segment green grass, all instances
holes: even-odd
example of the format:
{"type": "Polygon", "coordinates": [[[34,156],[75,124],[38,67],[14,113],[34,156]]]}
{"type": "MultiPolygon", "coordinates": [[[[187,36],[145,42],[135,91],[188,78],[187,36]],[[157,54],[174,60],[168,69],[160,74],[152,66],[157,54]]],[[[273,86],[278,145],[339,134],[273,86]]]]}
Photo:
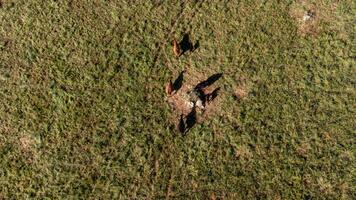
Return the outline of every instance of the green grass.
{"type": "Polygon", "coordinates": [[[315,0],[318,19],[317,34],[300,34],[300,23],[290,14],[300,1],[158,1],[86,1],[78,0],[68,3],[64,1],[4,0],[0,12],[0,199],[207,199],[212,198],[223,199],[355,199],[355,99],[355,34],[356,6],[354,1],[348,0],[338,2],[315,0]],[[184,67],[193,75],[206,77],[222,71],[223,77],[214,84],[221,87],[220,103],[216,111],[182,137],[172,128],[176,114],[165,101],[164,86],[171,77],[175,77],[184,67]],[[177,59],[173,55],[171,41],[173,37],[180,39],[188,31],[193,42],[199,41],[200,48],[177,59]],[[233,96],[235,90],[242,87],[249,94],[242,100],[236,100],[233,96]]]}

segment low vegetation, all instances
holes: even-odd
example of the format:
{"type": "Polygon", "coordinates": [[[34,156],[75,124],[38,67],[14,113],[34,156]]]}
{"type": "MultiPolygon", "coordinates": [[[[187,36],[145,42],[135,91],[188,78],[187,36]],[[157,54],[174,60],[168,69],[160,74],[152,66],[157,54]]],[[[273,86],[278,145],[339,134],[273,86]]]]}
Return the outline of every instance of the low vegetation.
{"type": "Polygon", "coordinates": [[[356,4],[352,0],[336,1],[257,1],[162,1],[158,0],[116,1],[72,1],[0,0],[0,199],[229,199],[355,199],[355,162],[354,158],[355,118],[355,26],[356,4]],[[179,91],[168,98],[164,89],[170,79],[174,80],[185,70],[180,93],[217,73],[223,74],[209,90],[220,89],[204,113],[197,113],[197,121],[184,135],[177,131],[177,124],[183,111],[174,100],[179,100],[179,91]],[[182,41],[187,34],[195,49],[176,57],[173,51],[172,40],[182,41]]]}

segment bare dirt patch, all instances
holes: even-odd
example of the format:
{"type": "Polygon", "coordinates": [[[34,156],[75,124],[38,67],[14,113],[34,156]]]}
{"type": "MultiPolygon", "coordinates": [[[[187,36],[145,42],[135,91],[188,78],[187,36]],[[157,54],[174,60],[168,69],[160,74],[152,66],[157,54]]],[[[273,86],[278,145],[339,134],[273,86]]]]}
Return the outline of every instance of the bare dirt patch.
{"type": "Polygon", "coordinates": [[[248,95],[248,91],[247,90],[244,86],[240,86],[236,88],[234,94],[236,99],[241,100],[245,99],[248,95]]]}
{"type": "Polygon", "coordinates": [[[178,120],[180,115],[187,116],[192,113],[192,105],[189,99],[189,92],[202,85],[201,90],[206,98],[204,109],[200,108],[196,105],[196,122],[201,123],[205,119],[211,115],[215,114],[219,112],[219,106],[221,103],[223,93],[220,90],[220,85],[217,80],[212,81],[211,84],[203,84],[210,81],[209,80],[217,74],[212,74],[202,73],[194,71],[188,69],[184,72],[182,84],[178,90],[174,92],[174,94],[166,98],[171,106],[173,110],[174,114],[172,119],[175,124],[178,120]]]}
{"type": "Polygon", "coordinates": [[[248,86],[246,77],[243,76],[238,79],[236,88],[235,89],[233,92],[233,96],[234,96],[236,100],[240,101],[246,99],[248,97],[249,93],[249,86],[248,86]]]}
{"type": "Polygon", "coordinates": [[[36,161],[38,158],[38,154],[36,149],[37,141],[32,137],[28,135],[23,135],[19,137],[17,144],[19,150],[23,155],[26,161],[30,164],[36,162],[36,161]]]}
{"type": "Polygon", "coordinates": [[[25,151],[28,151],[31,147],[33,143],[32,139],[28,137],[21,137],[19,140],[20,148],[25,151]]]}
{"type": "Polygon", "coordinates": [[[304,0],[299,0],[293,4],[289,13],[291,17],[295,19],[298,25],[298,33],[304,36],[309,35],[315,36],[319,34],[322,30],[322,24],[324,23],[331,22],[335,20],[335,11],[338,3],[326,3],[320,0],[312,2],[304,0]]]}

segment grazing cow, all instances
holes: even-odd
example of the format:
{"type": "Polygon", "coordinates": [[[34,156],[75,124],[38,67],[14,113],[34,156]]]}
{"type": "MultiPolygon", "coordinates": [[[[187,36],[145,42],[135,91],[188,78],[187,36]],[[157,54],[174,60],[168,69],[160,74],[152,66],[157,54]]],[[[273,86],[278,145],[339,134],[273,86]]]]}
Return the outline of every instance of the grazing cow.
{"type": "Polygon", "coordinates": [[[173,92],[173,84],[171,79],[168,84],[166,86],[165,91],[167,95],[171,95],[173,92]]]}
{"type": "Polygon", "coordinates": [[[176,57],[179,57],[181,54],[181,50],[180,46],[176,40],[177,39],[173,39],[173,50],[176,57]]]}

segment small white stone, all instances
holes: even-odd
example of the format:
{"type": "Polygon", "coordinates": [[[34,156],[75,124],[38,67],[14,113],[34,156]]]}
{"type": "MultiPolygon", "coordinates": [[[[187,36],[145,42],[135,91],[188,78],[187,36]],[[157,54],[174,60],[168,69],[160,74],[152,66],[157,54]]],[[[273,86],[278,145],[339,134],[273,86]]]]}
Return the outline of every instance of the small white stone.
{"type": "Polygon", "coordinates": [[[205,107],[204,108],[203,103],[201,99],[198,99],[196,103],[196,107],[197,106],[202,109],[206,108],[205,107]]]}
{"type": "Polygon", "coordinates": [[[303,21],[313,20],[311,19],[315,17],[315,16],[314,12],[309,10],[310,11],[306,11],[303,17],[303,21]]]}
{"type": "Polygon", "coordinates": [[[307,21],[311,19],[311,16],[307,14],[306,13],[303,17],[303,21],[307,21]]]}
{"type": "Polygon", "coordinates": [[[193,108],[194,107],[194,103],[192,102],[187,101],[186,103],[189,108],[193,108]]]}

